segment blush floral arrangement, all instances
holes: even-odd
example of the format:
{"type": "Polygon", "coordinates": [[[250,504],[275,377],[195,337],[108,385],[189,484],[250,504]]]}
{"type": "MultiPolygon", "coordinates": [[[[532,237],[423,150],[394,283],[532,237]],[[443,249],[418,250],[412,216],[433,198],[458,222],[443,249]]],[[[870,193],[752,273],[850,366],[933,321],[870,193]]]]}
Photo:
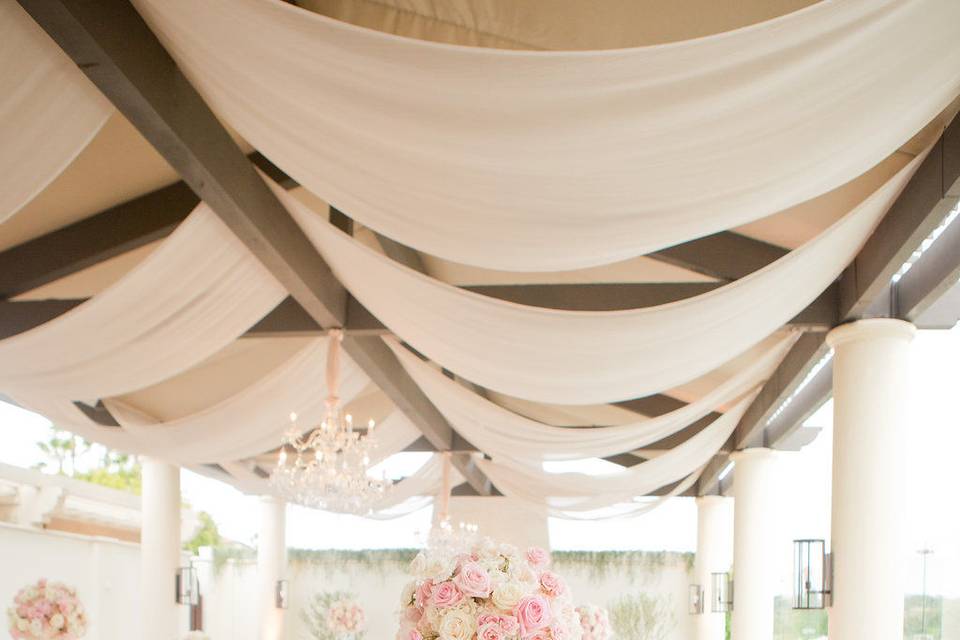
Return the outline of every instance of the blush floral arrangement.
{"type": "Polygon", "coordinates": [[[565,581],[550,569],[550,556],[545,550],[533,547],[522,553],[515,547],[483,539],[456,549],[448,547],[430,548],[420,552],[411,564],[410,571],[415,578],[405,587],[401,600],[400,628],[396,640],[581,640],[580,621],[571,602],[571,595],[565,581]]]}
{"type": "Polygon", "coordinates": [[[8,609],[9,632],[15,640],[76,640],[83,637],[87,630],[87,620],[84,608],[74,589],[61,583],[49,582],[41,578],[37,583],[22,588],[15,597],[13,606],[8,609]]]}
{"type": "Polygon", "coordinates": [[[577,607],[576,611],[579,615],[582,632],[582,640],[607,640],[612,637],[612,628],[610,623],[608,611],[604,608],[596,605],[589,604],[577,607]]]}
{"type": "Polygon", "coordinates": [[[320,594],[314,597],[303,617],[308,626],[311,637],[317,640],[359,640],[364,637],[366,626],[365,612],[353,595],[340,591],[320,594]]]}

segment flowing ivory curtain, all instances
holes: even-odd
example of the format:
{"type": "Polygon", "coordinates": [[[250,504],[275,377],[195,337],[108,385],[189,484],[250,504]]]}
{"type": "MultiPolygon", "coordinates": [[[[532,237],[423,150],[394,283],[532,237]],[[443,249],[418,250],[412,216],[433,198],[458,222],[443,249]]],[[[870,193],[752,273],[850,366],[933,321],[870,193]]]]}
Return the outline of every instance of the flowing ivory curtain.
{"type": "Polygon", "coordinates": [[[821,293],[850,262],[926,155],[917,156],[851,211],[817,237],[768,266],[730,284],[698,296],[658,306],[633,310],[590,312],[536,308],[498,300],[449,285],[408,268],[367,247],[333,227],[323,217],[274,184],[274,190],[343,283],[357,299],[399,337],[432,360],[481,386],[528,400],[562,404],[586,404],[618,401],[648,395],[683,384],[717,367],[753,346],[792,318],[821,293]]]}
{"type": "Polygon", "coordinates": [[[646,495],[673,482],[689,477],[705,465],[727,440],[757,393],[754,391],[746,395],[733,407],[696,435],[659,456],[619,472],[603,475],[590,475],[582,473],[551,473],[506,458],[476,461],[479,467],[500,491],[509,496],[533,503],[544,504],[561,511],[592,511],[631,502],[635,497],[646,495]]]}
{"type": "MultiPolygon", "coordinates": [[[[365,516],[372,519],[385,520],[398,518],[423,508],[432,502],[435,496],[443,490],[443,471],[444,463],[442,454],[434,453],[418,471],[394,484],[389,493],[375,505],[372,513],[365,516]]],[[[465,481],[462,475],[455,469],[451,469],[451,486],[457,486],[465,481]]]]}
{"type": "Polygon", "coordinates": [[[960,3],[955,0],[854,0],[823,2],[782,17],[731,32],[677,43],[629,49],[577,52],[508,51],[425,42],[356,27],[274,0],[134,0],[135,5],[219,115],[246,139],[301,184],[372,229],[415,248],[453,261],[506,270],[551,271],[611,263],[761,218],[825,193],[862,174],[905,143],[960,93],[960,3]]]}
{"type": "Polygon", "coordinates": [[[12,216],[56,178],[98,132],[112,112],[110,104],[67,56],[14,0],[0,0],[0,177],[0,223],[12,216]]]}
{"type": "Polygon", "coordinates": [[[393,337],[384,338],[412,378],[461,436],[495,459],[510,458],[520,461],[545,460],[569,460],[593,457],[604,457],[641,448],[679,431],[727,403],[755,388],[769,377],[800,334],[792,331],[760,357],[694,402],[664,415],[617,426],[578,428],[552,426],[524,417],[506,409],[453,381],[406,349],[393,337]]]}
{"type": "MultiPolygon", "coordinates": [[[[563,519],[585,521],[594,521],[632,518],[644,515],[660,507],[672,498],[682,495],[695,484],[702,474],[703,467],[692,473],[676,484],[676,486],[667,493],[655,498],[637,499],[633,501],[609,506],[600,509],[584,511],[570,511],[558,508],[547,504],[547,512],[549,516],[563,519]]],[[[537,508],[543,508],[545,501],[531,502],[521,496],[510,496],[537,508]]]]}
{"type": "MultiPolygon", "coordinates": [[[[288,415],[296,412],[297,422],[303,429],[311,428],[322,420],[325,412],[326,385],[325,378],[327,338],[313,340],[281,365],[232,397],[196,413],[165,423],[117,399],[104,399],[104,405],[140,448],[160,458],[175,458],[179,463],[212,462],[243,459],[278,447],[284,435],[292,427],[288,415]]],[[[365,388],[370,380],[349,357],[343,356],[340,393],[342,402],[348,402],[365,388]]]]}
{"type": "MultiPolygon", "coordinates": [[[[433,502],[434,498],[442,489],[442,456],[434,453],[423,466],[411,475],[395,483],[387,495],[375,505],[373,512],[362,516],[376,520],[390,520],[402,517],[426,507],[433,502]]],[[[221,463],[221,465],[233,478],[236,486],[246,493],[257,494],[268,494],[272,491],[267,480],[258,476],[246,465],[240,462],[221,463]]],[[[464,480],[461,474],[454,469],[452,473],[452,487],[461,484],[464,480]]],[[[394,416],[400,415],[398,411],[394,416]]]]}
{"type": "Polygon", "coordinates": [[[88,399],[114,396],[141,389],[180,373],[219,351],[256,323],[286,296],[286,290],[203,203],[150,255],[115,284],[74,309],[38,327],[0,341],[0,386],[15,396],[20,392],[44,392],[67,399],[88,399]]]}

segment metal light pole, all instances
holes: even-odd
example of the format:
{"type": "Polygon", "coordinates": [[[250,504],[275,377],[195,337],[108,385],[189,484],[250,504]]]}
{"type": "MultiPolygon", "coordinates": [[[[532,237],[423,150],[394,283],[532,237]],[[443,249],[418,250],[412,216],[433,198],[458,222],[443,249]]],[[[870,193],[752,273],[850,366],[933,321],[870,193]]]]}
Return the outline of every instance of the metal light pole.
{"type": "Polygon", "coordinates": [[[926,612],[927,604],[926,600],[927,596],[927,562],[928,556],[934,553],[932,549],[925,548],[918,551],[918,552],[922,557],[922,588],[921,623],[921,634],[926,635],[926,612]]]}

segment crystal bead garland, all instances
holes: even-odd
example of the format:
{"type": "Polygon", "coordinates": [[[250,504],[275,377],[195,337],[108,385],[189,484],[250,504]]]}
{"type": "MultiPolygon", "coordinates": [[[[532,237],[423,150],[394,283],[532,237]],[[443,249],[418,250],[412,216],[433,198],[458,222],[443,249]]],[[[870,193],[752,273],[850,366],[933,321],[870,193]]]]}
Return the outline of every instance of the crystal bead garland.
{"type": "Polygon", "coordinates": [[[281,447],[277,465],[270,477],[270,482],[279,495],[291,502],[309,507],[359,515],[370,513],[391,487],[384,475],[380,480],[369,475],[371,456],[377,445],[374,435],[375,423],[370,419],[365,435],[354,429],[352,415],[342,413],[338,398],[339,374],[339,354],[342,330],[330,330],[327,363],[327,396],[325,417],[317,427],[304,433],[297,425],[297,414],[291,414],[291,427],[285,435],[281,447]]]}

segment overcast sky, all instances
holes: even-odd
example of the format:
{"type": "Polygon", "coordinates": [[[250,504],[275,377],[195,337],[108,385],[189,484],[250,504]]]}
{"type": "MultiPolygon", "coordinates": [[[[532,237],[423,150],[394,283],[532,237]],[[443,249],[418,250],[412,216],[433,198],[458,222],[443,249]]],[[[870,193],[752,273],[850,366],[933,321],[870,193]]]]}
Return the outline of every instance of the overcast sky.
{"type": "MultiPolygon", "coordinates": [[[[901,506],[910,529],[910,539],[900,558],[910,567],[909,591],[920,591],[920,561],[916,551],[926,547],[933,548],[928,581],[931,591],[960,596],[960,511],[956,494],[957,453],[960,449],[960,423],[956,409],[960,378],[960,329],[947,332],[921,332],[914,344],[913,385],[911,393],[916,419],[910,426],[913,437],[906,442],[903,454],[908,458],[910,502],[901,506]]],[[[783,548],[781,582],[783,593],[789,592],[790,539],[806,537],[829,538],[829,507],[832,406],[829,402],[806,423],[825,428],[820,437],[802,452],[786,456],[781,464],[782,499],[779,514],[771,514],[779,524],[778,533],[783,548]]],[[[692,499],[677,499],[638,519],[586,523],[550,520],[551,543],[555,549],[635,549],[693,551],[696,543],[696,508],[692,499]]],[[[369,548],[415,546],[421,542],[431,519],[429,508],[399,520],[379,522],[291,507],[288,516],[288,545],[301,548],[369,548]]],[[[258,530],[256,499],[243,495],[228,486],[184,470],[182,477],[182,493],[194,508],[211,513],[225,536],[250,543],[258,530]]],[[[0,402],[0,462],[30,467],[43,459],[35,444],[46,437],[47,419],[0,402]]],[[[391,475],[407,475],[423,463],[429,454],[408,453],[391,460],[391,475]]],[[[608,463],[595,461],[591,468],[601,468],[608,463]]]]}

